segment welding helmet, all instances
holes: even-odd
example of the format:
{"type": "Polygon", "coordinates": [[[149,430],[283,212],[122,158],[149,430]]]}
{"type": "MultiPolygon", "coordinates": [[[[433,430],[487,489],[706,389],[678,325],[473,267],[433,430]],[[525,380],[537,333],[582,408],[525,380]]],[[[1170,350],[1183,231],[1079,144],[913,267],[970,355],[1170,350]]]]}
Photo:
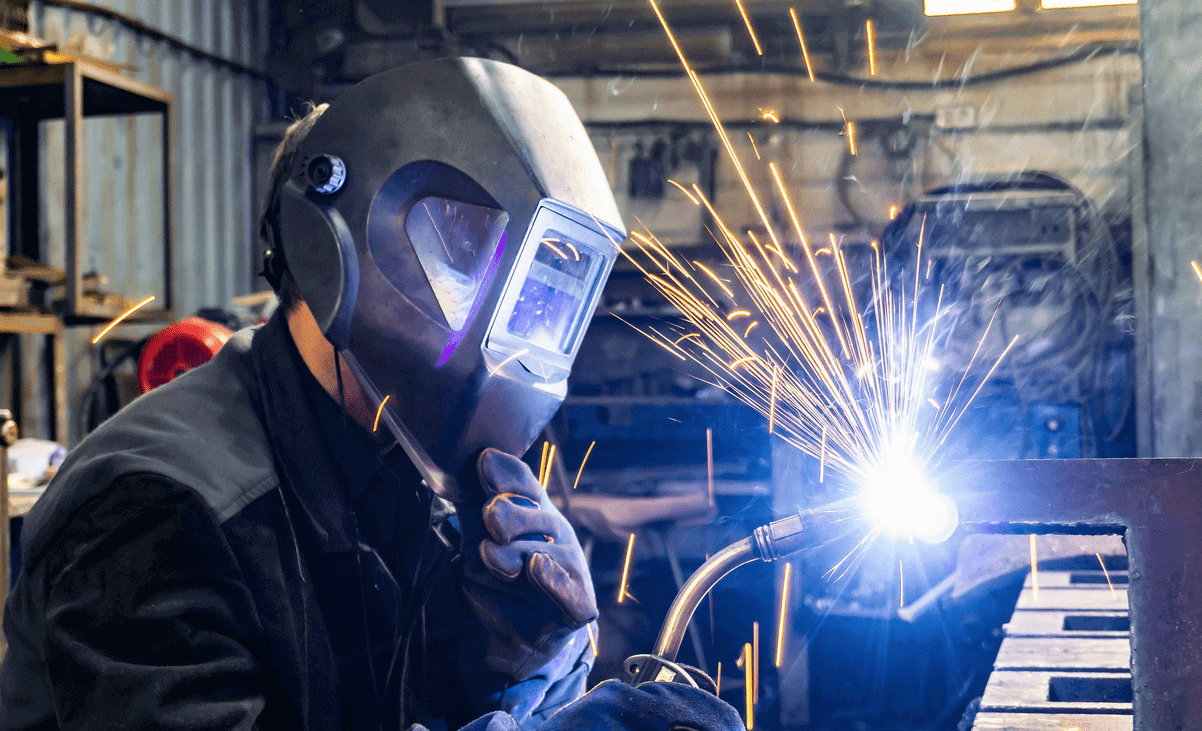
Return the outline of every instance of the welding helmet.
{"type": "Polygon", "coordinates": [[[527,451],[566,396],[566,378],[625,234],[612,192],[585,129],[565,95],[549,82],[514,65],[461,57],[417,63],[378,74],[349,89],[328,106],[298,148],[293,170],[281,196],[279,235],[293,281],[327,339],[343,357],[381,416],[433,491],[452,501],[459,499],[458,478],[481,449],[493,447],[518,456],[527,451]]]}

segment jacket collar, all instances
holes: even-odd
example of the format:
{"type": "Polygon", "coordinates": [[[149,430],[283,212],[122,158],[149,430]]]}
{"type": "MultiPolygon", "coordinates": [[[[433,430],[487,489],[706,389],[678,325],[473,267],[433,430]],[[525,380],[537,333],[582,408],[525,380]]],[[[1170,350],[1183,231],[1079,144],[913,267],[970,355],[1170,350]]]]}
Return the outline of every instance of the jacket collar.
{"type": "Polygon", "coordinates": [[[265,424],[283,483],[287,486],[307,517],[317,546],[324,552],[349,552],[357,550],[357,528],[351,506],[382,467],[380,448],[369,433],[349,416],[318,382],[302,359],[291,337],[283,312],[278,311],[255,335],[251,351],[262,399],[265,424]]]}

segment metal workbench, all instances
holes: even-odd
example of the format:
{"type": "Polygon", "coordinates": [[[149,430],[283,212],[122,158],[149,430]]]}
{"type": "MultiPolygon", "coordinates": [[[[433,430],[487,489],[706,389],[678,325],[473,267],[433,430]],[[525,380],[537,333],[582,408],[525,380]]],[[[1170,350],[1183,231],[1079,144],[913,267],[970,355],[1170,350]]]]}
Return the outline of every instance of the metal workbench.
{"type": "Polygon", "coordinates": [[[1167,731],[1202,728],[1202,460],[1103,459],[976,462],[961,462],[944,471],[943,487],[957,499],[963,523],[968,529],[1014,533],[1108,533],[1124,535],[1128,553],[1127,601],[1129,605],[1133,725],[1142,731],[1167,731]]]}

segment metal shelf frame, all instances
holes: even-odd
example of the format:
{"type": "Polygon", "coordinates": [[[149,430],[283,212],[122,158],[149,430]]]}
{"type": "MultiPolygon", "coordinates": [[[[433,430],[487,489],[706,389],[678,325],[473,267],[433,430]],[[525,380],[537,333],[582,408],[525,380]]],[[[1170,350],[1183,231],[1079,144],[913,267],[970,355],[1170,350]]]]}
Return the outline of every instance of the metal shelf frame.
{"type": "Polygon", "coordinates": [[[28,410],[36,408],[38,394],[34,392],[39,374],[23,372],[20,340],[22,336],[46,336],[49,340],[50,359],[44,376],[51,387],[50,429],[48,436],[63,445],[68,445],[69,435],[67,378],[66,373],[66,352],[63,320],[59,316],[38,313],[0,312],[0,347],[13,348],[13,361],[20,378],[13,386],[15,416],[25,422],[22,427],[28,427],[28,410]],[[12,342],[4,342],[5,336],[15,336],[12,342]]]}
{"type": "Polygon", "coordinates": [[[0,116],[11,118],[9,196],[12,213],[12,250],[43,262],[39,241],[39,122],[50,119],[63,119],[65,124],[65,203],[66,301],[62,317],[67,325],[93,324],[111,319],[121,312],[85,300],[83,280],[84,253],[82,240],[83,162],[83,118],[156,113],[164,115],[162,136],[164,217],[163,232],[163,297],[161,307],[140,310],[130,321],[161,321],[170,319],[172,304],[172,224],[171,195],[172,148],[171,141],[173,96],[167,91],[77,60],[69,63],[0,65],[0,116]]]}

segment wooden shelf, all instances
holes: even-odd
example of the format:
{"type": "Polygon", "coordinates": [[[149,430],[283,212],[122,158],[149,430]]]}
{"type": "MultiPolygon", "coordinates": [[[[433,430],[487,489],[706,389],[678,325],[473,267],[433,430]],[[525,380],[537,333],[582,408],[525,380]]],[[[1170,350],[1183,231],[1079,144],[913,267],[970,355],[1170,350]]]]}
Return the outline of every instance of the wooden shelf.
{"type": "MultiPolygon", "coordinates": [[[[49,337],[51,354],[50,371],[47,377],[52,385],[54,439],[65,446],[68,442],[67,392],[66,375],[66,355],[63,319],[55,315],[35,312],[0,311],[0,334],[17,335],[44,335],[49,337]]],[[[19,402],[23,413],[26,406],[23,395],[19,402]]]]}
{"type": "Polygon", "coordinates": [[[41,261],[39,194],[39,122],[50,119],[64,119],[64,238],[66,281],[66,301],[61,315],[66,325],[89,325],[111,320],[123,312],[89,303],[84,294],[83,190],[83,121],[85,117],[163,114],[162,136],[164,221],[162,231],[163,253],[163,295],[154,304],[154,310],[139,311],[133,321],[158,322],[169,320],[172,304],[172,231],[170,197],[172,106],[172,94],[140,81],[82,61],[62,63],[37,63],[0,65],[0,114],[13,120],[10,155],[9,200],[13,208],[14,228],[10,250],[41,261]]]}

